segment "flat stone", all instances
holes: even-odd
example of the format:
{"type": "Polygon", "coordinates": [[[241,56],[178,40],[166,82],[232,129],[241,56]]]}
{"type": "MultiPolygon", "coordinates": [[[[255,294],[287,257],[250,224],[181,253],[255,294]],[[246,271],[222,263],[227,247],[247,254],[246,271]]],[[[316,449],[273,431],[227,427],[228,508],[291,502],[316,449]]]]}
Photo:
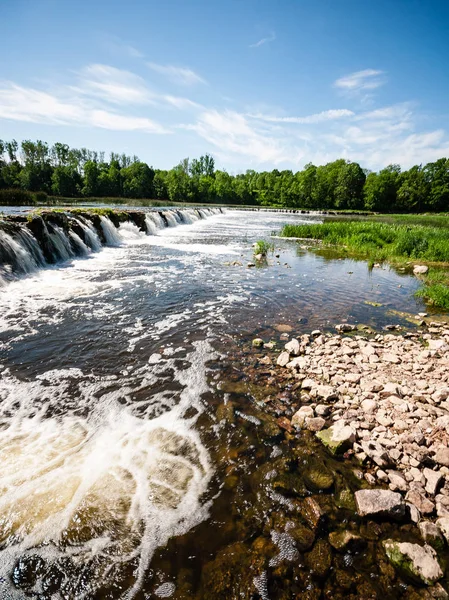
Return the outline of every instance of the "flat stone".
{"type": "Polygon", "coordinates": [[[427,266],[423,265],[415,265],[413,271],[414,274],[416,275],[425,274],[427,273],[429,269],[427,266]]]}
{"type": "Polygon", "coordinates": [[[308,361],[306,358],[299,356],[300,357],[296,357],[285,366],[290,369],[299,369],[299,370],[303,369],[308,365],[308,361]]]}
{"type": "Polygon", "coordinates": [[[285,351],[286,352],[281,352],[277,360],[277,364],[278,366],[285,367],[290,361],[290,357],[289,353],[285,351]]]}
{"type": "Polygon", "coordinates": [[[274,329],[281,333],[288,333],[292,331],[293,329],[293,327],[287,324],[278,324],[274,326],[274,329]]]}
{"type": "Polygon", "coordinates": [[[304,424],[305,428],[310,431],[314,432],[318,432],[322,430],[327,422],[321,417],[317,417],[313,418],[309,417],[306,417],[304,424]]]}
{"type": "Polygon", "coordinates": [[[383,362],[386,362],[394,364],[399,364],[401,361],[399,357],[395,354],[391,353],[384,353],[381,358],[383,362]]]}
{"type": "Polygon", "coordinates": [[[435,550],[428,545],[422,546],[406,542],[402,543],[390,539],[383,542],[383,546],[390,561],[395,567],[416,579],[420,579],[423,583],[430,585],[435,582],[443,576],[443,572],[437,560],[435,550]]]}
{"type": "Polygon", "coordinates": [[[401,494],[389,490],[379,489],[374,489],[370,490],[366,489],[355,492],[355,497],[358,514],[361,516],[376,516],[400,519],[404,517],[406,507],[401,494]]]}
{"type": "Polygon", "coordinates": [[[361,406],[363,410],[366,414],[374,414],[378,406],[378,404],[375,400],[367,399],[363,401],[362,400],[361,406]]]}

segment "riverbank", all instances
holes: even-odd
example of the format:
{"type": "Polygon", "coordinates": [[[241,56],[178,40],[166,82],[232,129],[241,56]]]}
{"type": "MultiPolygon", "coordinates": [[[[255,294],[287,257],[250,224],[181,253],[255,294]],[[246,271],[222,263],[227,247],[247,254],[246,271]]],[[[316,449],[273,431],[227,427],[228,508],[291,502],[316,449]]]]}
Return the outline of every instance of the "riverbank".
{"type": "Polygon", "coordinates": [[[387,262],[403,268],[413,266],[414,273],[422,278],[425,285],[418,293],[424,300],[438,308],[449,309],[449,237],[447,233],[449,218],[441,216],[438,226],[420,225],[416,220],[412,220],[411,224],[358,221],[353,220],[326,222],[321,224],[289,225],[284,226],[281,232],[281,236],[293,239],[320,241],[323,247],[334,249],[344,257],[352,257],[368,260],[373,267],[377,263],[387,262]]]}
{"type": "MultiPolygon", "coordinates": [[[[314,470],[304,462],[306,486],[316,494],[318,521],[342,506],[348,511],[344,525],[335,530],[335,523],[323,534],[327,544],[339,553],[364,545],[363,535],[368,524],[380,523],[377,543],[383,542],[383,555],[404,576],[404,560],[411,576],[423,583],[432,584],[442,578],[447,556],[449,537],[449,327],[448,321],[435,322],[421,315],[421,329],[399,335],[363,331],[347,323],[338,325],[336,334],[317,331],[295,337],[290,325],[277,325],[278,340],[256,338],[244,345],[234,361],[246,375],[245,385],[259,409],[270,416],[290,444],[306,445],[310,449],[321,447],[333,462],[344,462],[349,470],[346,474],[346,492],[336,482],[335,474],[343,468],[332,471],[320,461],[319,451],[315,449],[316,461],[314,470]],[[408,556],[408,550],[413,556],[421,554],[427,567],[439,575],[428,580],[408,556]],[[353,518],[359,518],[359,526],[352,524],[353,518]],[[386,524],[397,523],[394,531],[386,524]],[[413,549],[401,546],[412,542],[413,549]],[[403,558],[398,563],[398,552],[403,558]]],[[[278,491],[288,497],[297,496],[299,480],[294,477],[282,479],[278,473],[278,491]]],[[[438,595],[416,597],[448,597],[438,586],[438,595]]]]}

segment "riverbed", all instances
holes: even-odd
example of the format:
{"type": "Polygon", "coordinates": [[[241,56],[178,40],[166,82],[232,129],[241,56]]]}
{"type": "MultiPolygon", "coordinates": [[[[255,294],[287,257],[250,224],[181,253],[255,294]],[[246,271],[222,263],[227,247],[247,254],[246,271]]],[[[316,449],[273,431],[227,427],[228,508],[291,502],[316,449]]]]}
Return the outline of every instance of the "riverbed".
{"type": "MultiPolygon", "coordinates": [[[[413,327],[401,314],[421,312],[425,306],[412,296],[420,284],[412,275],[385,267],[370,269],[364,261],[345,260],[312,252],[292,241],[275,239],[266,261],[254,263],[252,245],[256,240],[268,239],[286,223],[299,223],[314,218],[291,214],[227,211],[195,222],[166,228],[147,235],[126,223],[119,227],[115,246],[27,274],[0,287],[1,412],[0,581],[2,598],[263,598],[319,598],[328,585],[343,598],[348,576],[362,584],[371,581],[374,592],[394,599],[405,584],[399,579],[396,588],[386,588],[374,551],[337,558],[332,571],[341,573],[339,585],[329,580],[331,567],[315,573],[309,554],[320,549],[319,533],[303,547],[289,535],[292,499],[264,484],[264,477],[281,462],[312,460],[307,452],[315,446],[306,437],[293,454],[256,408],[250,395],[238,388],[239,374],[231,361],[234,350],[256,335],[280,343],[282,333],[333,329],[335,324],[347,321],[380,330],[391,323],[413,327]],[[236,417],[226,418],[226,402],[234,403],[236,417]],[[236,572],[236,581],[229,587],[229,572],[236,572]],[[268,583],[267,567],[274,582],[268,583]]],[[[337,460],[316,454],[343,482],[353,477],[337,460]]],[[[366,536],[377,536],[375,526],[366,536]]]]}

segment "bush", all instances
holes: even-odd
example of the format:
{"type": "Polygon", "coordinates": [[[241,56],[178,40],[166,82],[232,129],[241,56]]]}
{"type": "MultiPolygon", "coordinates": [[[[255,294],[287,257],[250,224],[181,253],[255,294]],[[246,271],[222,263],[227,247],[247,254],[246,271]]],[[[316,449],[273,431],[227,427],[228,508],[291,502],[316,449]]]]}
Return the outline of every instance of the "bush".
{"type": "Polygon", "coordinates": [[[12,206],[31,205],[37,204],[36,203],[34,195],[30,192],[25,190],[19,189],[5,189],[0,191],[0,205],[12,206]]]}
{"type": "Polygon", "coordinates": [[[36,203],[40,204],[41,203],[47,203],[48,199],[48,196],[46,192],[42,191],[39,191],[34,193],[34,196],[36,203]]]}

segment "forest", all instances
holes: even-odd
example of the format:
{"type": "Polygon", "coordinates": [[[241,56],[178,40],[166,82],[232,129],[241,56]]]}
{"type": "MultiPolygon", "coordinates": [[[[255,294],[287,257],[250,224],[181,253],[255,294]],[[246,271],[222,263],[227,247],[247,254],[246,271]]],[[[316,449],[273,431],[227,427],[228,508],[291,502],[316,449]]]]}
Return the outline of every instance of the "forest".
{"type": "Polygon", "coordinates": [[[449,212],[449,158],[441,158],[425,165],[416,165],[404,171],[396,163],[376,172],[363,168],[356,162],[340,159],[321,166],[308,163],[301,171],[277,170],[258,172],[251,170],[234,175],[215,168],[214,158],[208,154],[196,159],[185,159],[168,171],[154,168],[135,156],[113,153],[106,160],[104,152],[72,148],[62,143],[49,144],[41,140],[7,141],[0,140],[0,204],[8,204],[45,202],[49,196],[59,198],[115,198],[148,199],[174,202],[213,203],[236,205],[253,205],[315,210],[363,210],[379,212],[449,212]]]}

